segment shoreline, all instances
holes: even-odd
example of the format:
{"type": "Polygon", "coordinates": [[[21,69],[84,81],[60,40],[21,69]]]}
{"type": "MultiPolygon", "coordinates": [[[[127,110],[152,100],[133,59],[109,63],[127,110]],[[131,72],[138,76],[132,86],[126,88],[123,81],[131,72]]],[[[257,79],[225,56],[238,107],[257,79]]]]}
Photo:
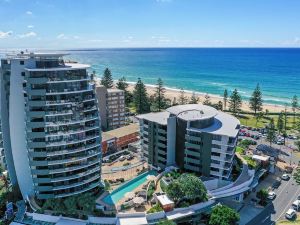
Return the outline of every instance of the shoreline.
{"type": "MultiPolygon", "coordinates": [[[[223,97],[218,95],[188,90],[184,90],[186,98],[190,98],[194,92],[197,97],[199,97],[199,103],[202,103],[204,100],[204,96],[207,94],[210,96],[210,99],[213,104],[217,103],[218,101],[222,101],[223,104],[223,97]]],[[[285,110],[285,106],[281,105],[277,105],[268,103],[263,103],[263,111],[264,113],[267,108],[271,114],[271,112],[273,112],[277,113],[285,110]]],[[[180,89],[172,88],[164,86],[165,90],[165,97],[170,99],[173,100],[174,98],[178,99],[180,93],[180,89]]],[[[148,95],[150,96],[154,94],[155,92],[156,85],[149,84],[145,84],[147,91],[148,95]]],[[[249,107],[249,101],[245,100],[242,100],[242,105],[241,109],[246,112],[252,112],[250,108],[249,107]]],[[[132,92],[134,88],[134,86],[136,82],[127,82],[128,84],[128,89],[131,93],[132,92]]],[[[287,109],[290,113],[291,107],[288,106],[287,109]]],[[[229,109],[228,108],[229,103],[227,101],[227,107],[225,108],[229,109]]],[[[229,96],[228,99],[229,101],[229,96]]]]}

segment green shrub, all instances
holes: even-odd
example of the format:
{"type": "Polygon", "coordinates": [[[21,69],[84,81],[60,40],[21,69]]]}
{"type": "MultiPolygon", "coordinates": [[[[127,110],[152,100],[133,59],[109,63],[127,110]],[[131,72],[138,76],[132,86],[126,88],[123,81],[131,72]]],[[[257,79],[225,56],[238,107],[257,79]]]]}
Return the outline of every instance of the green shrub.
{"type": "Polygon", "coordinates": [[[154,206],[147,211],[147,213],[154,213],[158,212],[163,211],[163,209],[159,204],[155,204],[154,206]]]}
{"type": "Polygon", "coordinates": [[[245,150],[240,146],[237,146],[236,148],[236,152],[240,154],[240,155],[244,155],[245,154],[245,150]]]}
{"type": "Polygon", "coordinates": [[[258,166],[256,161],[254,160],[249,156],[244,156],[243,158],[246,160],[248,165],[249,169],[257,169],[257,165],[258,166]]]}

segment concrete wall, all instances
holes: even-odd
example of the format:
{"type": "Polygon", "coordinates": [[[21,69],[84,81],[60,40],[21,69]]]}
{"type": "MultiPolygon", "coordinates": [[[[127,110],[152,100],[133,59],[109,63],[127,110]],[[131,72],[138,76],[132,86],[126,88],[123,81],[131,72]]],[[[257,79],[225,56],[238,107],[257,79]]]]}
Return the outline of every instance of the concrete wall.
{"type": "Polygon", "coordinates": [[[175,165],[175,157],[176,151],[175,153],[176,145],[176,117],[170,117],[169,119],[168,117],[167,128],[167,166],[175,165]]]}
{"type": "Polygon", "coordinates": [[[29,196],[34,194],[33,185],[29,163],[27,147],[26,126],[25,102],[23,90],[23,86],[24,78],[21,74],[26,66],[29,66],[34,63],[30,58],[29,60],[25,60],[25,65],[20,65],[20,60],[11,60],[12,66],[10,83],[14,85],[10,85],[10,94],[9,115],[10,133],[11,143],[11,147],[15,168],[19,186],[23,197],[25,200],[29,196]]]}

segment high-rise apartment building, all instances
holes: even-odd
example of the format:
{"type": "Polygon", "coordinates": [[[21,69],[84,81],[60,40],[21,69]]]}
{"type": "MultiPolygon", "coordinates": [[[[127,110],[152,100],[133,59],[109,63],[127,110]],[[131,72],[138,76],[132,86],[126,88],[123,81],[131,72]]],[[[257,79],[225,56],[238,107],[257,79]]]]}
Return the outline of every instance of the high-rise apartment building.
{"type": "Polygon", "coordinates": [[[154,167],[163,169],[168,166],[175,165],[184,170],[197,173],[207,177],[213,177],[221,179],[228,179],[231,174],[237,140],[240,124],[239,120],[232,116],[223,112],[217,110],[209,106],[198,104],[191,104],[187,105],[181,105],[170,107],[165,112],[151,113],[137,116],[140,120],[140,127],[142,151],[144,152],[144,156],[148,159],[148,163],[154,167]]]}
{"type": "Polygon", "coordinates": [[[125,96],[124,91],[119,89],[113,88],[107,88],[102,85],[98,84],[96,86],[96,92],[98,100],[99,107],[101,119],[101,125],[103,130],[110,130],[122,127],[122,126],[126,125],[125,106],[125,96]]]}
{"type": "Polygon", "coordinates": [[[76,63],[67,63],[62,59],[65,54],[57,53],[22,53],[9,56],[1,60],[1,87],[1,118],[4,150],[6,162],[12,184],[19,186],[24,199],[34,196],[39,199],[58,198],[78,194],[99,187],[101,170],[101,142],[100,123],[98,107],[94,84],[87,72],[88,65],[76,63]]]}

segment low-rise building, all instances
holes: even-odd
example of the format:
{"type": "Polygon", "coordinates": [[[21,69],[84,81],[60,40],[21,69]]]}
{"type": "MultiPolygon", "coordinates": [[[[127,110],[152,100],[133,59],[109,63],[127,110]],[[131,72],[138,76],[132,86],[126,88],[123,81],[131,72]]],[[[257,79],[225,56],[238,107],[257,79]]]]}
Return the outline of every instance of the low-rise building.
{"type": "Polygon", "coordinates": [[[186,171],[194,172],[207,177],[213,177],[221,179],[228,179],[231,174],[238,134],[240,126],[239,120],[228,114],[217,110],[209,106],[198,104],[189,104],[174,106],[169,108],[163,112],[143,114],[138,116],[140,122],[141,144],[142,150],[150,165],[156,168],[163,169],[169,166],[175,165],[186,171]]]}
{"type": "Polygon", "coordinates": [[[97,95],[100,112],[101,120],[101,126],[103,130],[110,130],[118,128],[123,126],[126,125],[125,104],[125,100],[124,91],[119,89],[114,88],[110,88],[108,89],[104,86],[99,84],[99,81],[96,86],[96,95],[97,95]]]}
{"type": "Polygon", "coordinates": [[[128,145],[135,142],[139,139],[139,125],[135,123],[120,128],[105,132],[102,133],[102,148],[103,154],[107,154],[110,151],[115,152],[113,151],[122,150],[128,148],[128,145]]]}

